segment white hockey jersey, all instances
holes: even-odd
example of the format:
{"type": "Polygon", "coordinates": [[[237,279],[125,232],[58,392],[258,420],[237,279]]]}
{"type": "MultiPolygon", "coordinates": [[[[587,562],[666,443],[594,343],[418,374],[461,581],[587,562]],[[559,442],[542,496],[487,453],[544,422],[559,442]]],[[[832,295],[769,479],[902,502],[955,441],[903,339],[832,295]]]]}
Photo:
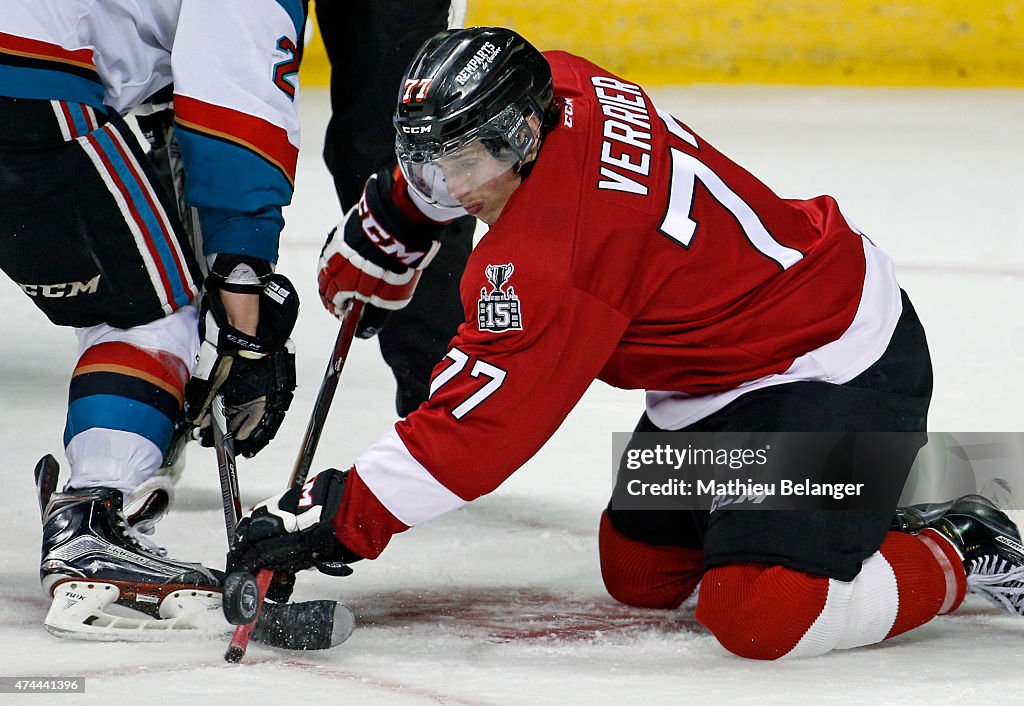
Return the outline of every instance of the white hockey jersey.
{"type": "Polygon", "coordinates": [[[299,124],[295,104],[298,92],[298,37],[305,20],[301,0],[35,0],[5,3],[0,16],[0,96],[65,101],[125,113],[173,82],[175,119],[187,177],[186,201],[199,209],[206,255],[220,252],[245,253],[275,262],[283,220],[280,209],[291,201],[299,141],[299,124]]]}

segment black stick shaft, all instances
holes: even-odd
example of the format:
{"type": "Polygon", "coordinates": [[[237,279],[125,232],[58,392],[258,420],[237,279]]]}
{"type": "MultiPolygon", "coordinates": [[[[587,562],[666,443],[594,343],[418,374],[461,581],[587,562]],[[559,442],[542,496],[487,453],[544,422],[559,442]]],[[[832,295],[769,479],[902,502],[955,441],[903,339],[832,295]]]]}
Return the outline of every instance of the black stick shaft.
{"type": "MultiPolygon", "coordinates": [[[[346,314],[336,340],[331,359],[322,381],[290,480],[290,488],[300,488],[306,481],[315,453],[337,386],[340,374],[348,357],[348,353],[365,303],[357,300],[346,314]]],[[[224,658],[230,662],[239,662],[244,656],[253,630],[273,575],[269,569],[261,569],[256,576],[259,596],[256,617],[251,623],[236,628],[224,658]]]]}
{"type": "Polygon", "coordinates": [[[234,532],[241,515],[241,509],[233,435],[227,428],[227,418],[222,397],[216,394],[211,404],[212,426],[215,450],[217,459],[223,511],[229,549],[233,543],[234,532]]]}
{"type": "Polygon", "coordinates": [[[309,473],[318,444],[337,388],[339,377],[347,358],[364,305],[363,301],[356,301],[345,317],[336,339],[331,359],[323,378],[305,433],[302,445],[293,469],[290,481],[290,488],[298,488],[304,484],[309,473]]]}

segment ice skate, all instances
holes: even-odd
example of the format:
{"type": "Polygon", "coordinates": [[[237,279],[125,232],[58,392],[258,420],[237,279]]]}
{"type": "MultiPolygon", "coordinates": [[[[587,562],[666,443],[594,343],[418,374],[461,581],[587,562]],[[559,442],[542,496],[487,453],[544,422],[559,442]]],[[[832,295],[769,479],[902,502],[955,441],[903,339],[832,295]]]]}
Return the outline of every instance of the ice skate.
{"type": "Polygon", "coordinates": [[[224,628],[220,614],[222,575],[198,564],[175,561],[151,552],[130,533],[122,512],[122,497],[119,491],[105,487],[55,493],[50,497],[43,515],[43,539],[40,575],[43,587],[54,598],[44,623],[48,631],[61,637],[107,640],[149,640],[176,630],[200,628],[224,628]]]}
{"type": "MultiPolygon", "coordinates": [[[[998,511],[998,506],[990,499],[982,495],[972,494],[944,502],[916,504],[897,508],[891,524],[891,530],[909,533],[915,533],[927,527],[935,527],[936,523],[945,515],[954,504],[969,501],[998,511]]],[[[1019,533],[1015,537],[1019,540],[1019,533]]]]}
{"type": "Polygon", "coordinates": [[[911,530],[931,528],[941,533],[954,544],[963,558],[969,591],[982,596],[998,607],[1012,614],[1024,615],[1024,552],[1019,531],[1013,521],[989,500],[980,495],[968,495],[948,503],[913,506],[897,510],[897,518],[911,530]]]}

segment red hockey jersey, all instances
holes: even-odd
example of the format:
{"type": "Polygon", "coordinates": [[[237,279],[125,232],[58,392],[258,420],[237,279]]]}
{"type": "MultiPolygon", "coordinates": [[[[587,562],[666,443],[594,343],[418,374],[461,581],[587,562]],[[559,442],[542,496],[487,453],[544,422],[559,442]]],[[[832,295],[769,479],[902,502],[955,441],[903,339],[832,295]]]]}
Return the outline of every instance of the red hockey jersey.
{"type": "Polygon", "coordinates": [[[797,380],[849,381],[882,356],[902,308],[890,260],[845,220],[834,199],[825,195],[808,200],[783,199],[672,116],[660,110],[643,90],[580,58],[561,52],[550,52],[555,91],[562,108],[559,123],[547,136],[533,169],[471,255],[460,288],[467,318],[433,377],[430,399],[357,460],[336,525],[339,540],[365,557],[377,557],[392,534],[453,509],[494,489],[544,445],[595,378],[621,388],[648,390],[648,415],[662,428],[677,429],[710,414],[750,389],[797,380]]]}

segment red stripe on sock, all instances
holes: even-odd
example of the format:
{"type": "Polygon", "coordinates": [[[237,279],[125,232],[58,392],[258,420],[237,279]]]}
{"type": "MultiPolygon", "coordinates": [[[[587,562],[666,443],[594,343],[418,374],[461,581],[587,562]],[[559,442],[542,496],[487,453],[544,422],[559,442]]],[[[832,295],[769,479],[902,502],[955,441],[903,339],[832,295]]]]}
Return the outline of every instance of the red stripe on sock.
{"type": "Polygon", "coordinates": [[[174,355],[161,351],[146,350],[124,342],[115,341],[97,344],[89,348],[78,361],[73,375],[85,374],[92,372],[113,372],[143,378],[169,392],[180,400],[183,398],[184,387],[189,377],[188,369],[182,361],[174,355]]]}

